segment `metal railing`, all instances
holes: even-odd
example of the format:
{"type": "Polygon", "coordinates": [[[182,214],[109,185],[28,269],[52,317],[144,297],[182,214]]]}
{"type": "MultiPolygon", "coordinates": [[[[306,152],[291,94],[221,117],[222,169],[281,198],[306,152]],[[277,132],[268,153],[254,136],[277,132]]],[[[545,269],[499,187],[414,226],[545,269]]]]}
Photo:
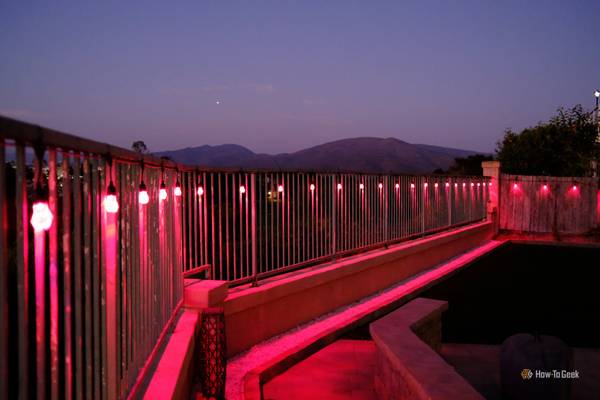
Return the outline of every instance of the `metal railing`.
{"type": "MultiPolygon", "coordinates": [[[[0,398],[105,399],[124,398],[131,392],[169,322],[175,315],[182,298],[180,200],[171,196],[160,202],[156,191],[148,190],[150,200],[147,205],[138,205],[138,191],[142,170],[138,154],[0,117],[0,237],[2,252],[0,256],[0,347],[0,398]],[[34,184],[40,176],[44,190],[43,199],[54,217],[49,228],[34,229],[31,222],[33,203],[41,200],[34,184]],[[118,213],[111,213],[103,206],[111,178],[116,189],[119,208],[118,213]]],[[[150,157],[145,157],[144,179],[149,188],[158,186],[163,177],[167,185],[174,185],[176,172],[172,165],[150,157]]]]}
{"type": "Polygon", "coordinates": [[[0,116],[0,305],[0,398],[121,398],[138,391],[141,377],[182,302],[183,277],[206,270],[212,279],[221,279],[240,284],[301,267],[476,221],[485,219],[489,182],[483,177],[410,176],[373,174],[214,170],[185,166],[0,116]],[[32,226],[32,205],[42,198],[54,218],[52,223],[36,217],[32,226]],[[149,199],[141,202],[142,181],[149,199]],[[48,193],[37,190],[38,181],[48,193]],[[165,192],[161,200],[160,189],[164,182],[165,192]]]}
{"type": "Polygon", "coordinates": [[[264,172],[210,172],[184,171],[183,217],[184,269],[189,270],[208,264],[211,278],[231,281],[237,284],[259,279],[277,273],[375,247],[423,235],[485,218],[489,180],[479,177],[375,175],[350,173],[264,172]]]}

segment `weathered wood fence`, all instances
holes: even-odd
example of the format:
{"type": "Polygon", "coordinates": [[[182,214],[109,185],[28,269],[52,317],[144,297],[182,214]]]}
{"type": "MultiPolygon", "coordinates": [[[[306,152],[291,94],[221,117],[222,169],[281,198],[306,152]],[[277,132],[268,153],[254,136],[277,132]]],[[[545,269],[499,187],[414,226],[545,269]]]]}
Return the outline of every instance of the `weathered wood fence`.
{"type": "Polygon", "coordinates": [[[499,221],[500,229],[528,232],[564,234],[578,234],[585,233],[599,226],[599,196],[598,179],[590,177],[559,177],[525,176],[502,174],[500,178],[500,204],[499,221]]]}

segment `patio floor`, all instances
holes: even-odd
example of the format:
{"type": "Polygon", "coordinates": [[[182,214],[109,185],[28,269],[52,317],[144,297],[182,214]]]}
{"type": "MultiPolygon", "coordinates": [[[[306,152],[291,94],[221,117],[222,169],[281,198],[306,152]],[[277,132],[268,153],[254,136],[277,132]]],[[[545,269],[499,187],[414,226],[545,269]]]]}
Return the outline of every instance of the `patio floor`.
{"type": "Polygon", "coordinates": [[[360,340],[339,340],[319,351],[278,376],[263,386],[264,400],[324,399],[339,400],[345,399],[366,400],[373,400],[377,398],[373,389],[373,375],[375,360],[375,346],[372,341],[360,340]]]}

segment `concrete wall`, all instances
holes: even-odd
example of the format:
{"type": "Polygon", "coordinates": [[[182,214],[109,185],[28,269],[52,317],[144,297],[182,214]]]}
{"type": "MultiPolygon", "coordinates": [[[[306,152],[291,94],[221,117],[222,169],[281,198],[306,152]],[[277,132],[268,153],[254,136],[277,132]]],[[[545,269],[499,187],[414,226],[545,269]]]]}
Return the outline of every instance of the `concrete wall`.
{"type": "Polygon", "coordinates": [[[375,293],[477,246],[492,237],[492,224],[487,221],[455,230],[442,233],[342,260],[338,262],[268,280],[255,288],[248,287],[231,289],[223,304],[225,312],[228,355],[232,356],[268,338],[283,332],[326,313],[375,293]]]}
{"type": "Polygon", "coordinates": [[[432,399],[441,400],[467,399],[482,400],[483,398],[474,388],[437,354],[441,343],[441,315],[448,307],[447,302],[422,298],[418,298],[370,325],[370,332],[377,349],[374,386],[378,398],[393,400],[399,399],[426,400],[432,399]]]}

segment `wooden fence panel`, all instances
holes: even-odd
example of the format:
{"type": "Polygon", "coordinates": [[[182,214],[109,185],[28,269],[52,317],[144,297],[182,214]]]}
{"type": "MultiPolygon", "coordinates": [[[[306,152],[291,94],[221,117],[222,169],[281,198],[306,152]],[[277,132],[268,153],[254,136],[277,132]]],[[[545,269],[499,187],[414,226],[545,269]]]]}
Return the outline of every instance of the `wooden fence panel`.
{"type": "Polygon", "coordinates": [[[525,176],[502,174],[500,192],[500,229],[528,232],[564,234],[578,234],[585,233],[599,226],[598,212],[600,205],[600,200],[598,188],[598,179],[590,177],[557,177],[525,176]]]}

